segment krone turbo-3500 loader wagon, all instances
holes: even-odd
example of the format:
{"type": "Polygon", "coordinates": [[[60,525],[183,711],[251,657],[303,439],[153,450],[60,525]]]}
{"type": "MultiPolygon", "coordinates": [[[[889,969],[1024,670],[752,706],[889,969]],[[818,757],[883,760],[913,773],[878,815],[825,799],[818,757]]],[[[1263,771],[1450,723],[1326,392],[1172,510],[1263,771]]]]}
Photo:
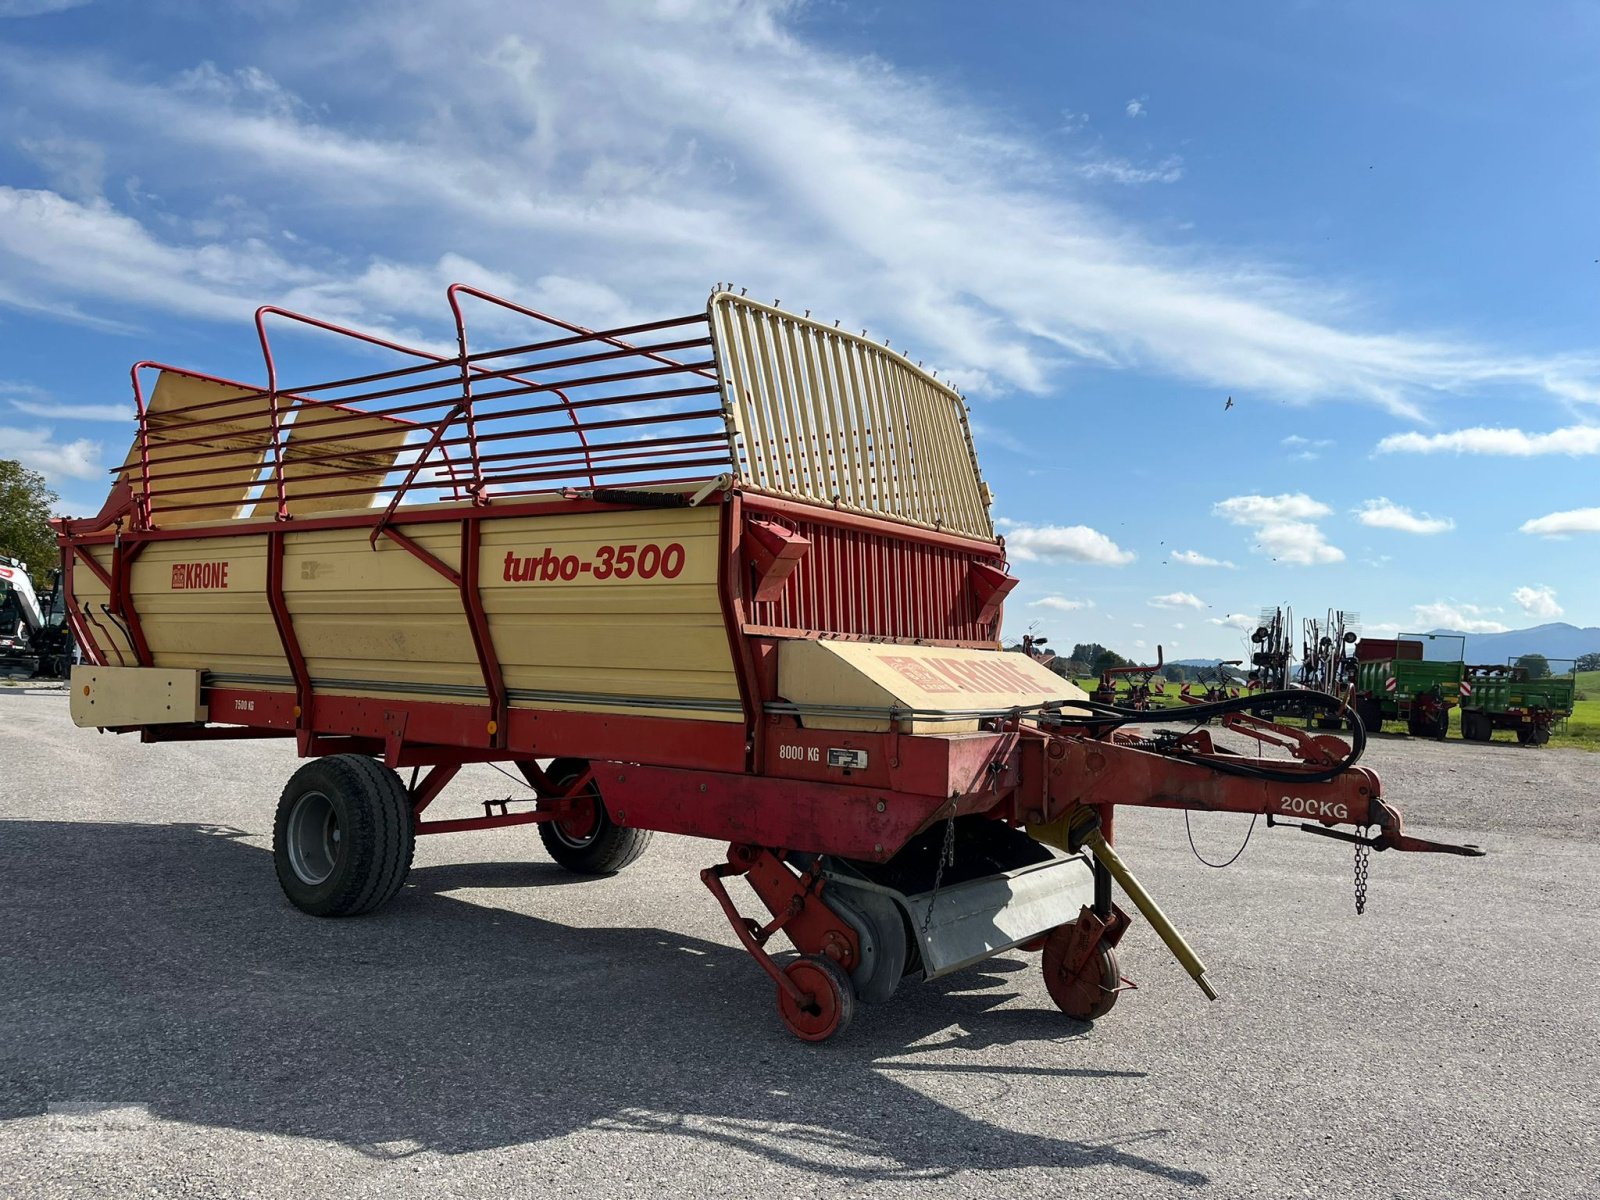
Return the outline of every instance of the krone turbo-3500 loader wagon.
{"type": "Polygon", "coordinates": [[[318,917],[364,914],[396,895],[420,835],[535,823],[551,857],[572,871],[605,876],[633,862],[656,830],[718,840],[729,849],[701,874],[743,944],[774,981],[783,1022],[805,1040],[836,1034],[859,1001],[884,1002],[906,977],[936,978],[1008,950],[1041,951],[1048,994],[1073,1018],[1103,1016],[1125,986],[1114,949],[1129,923],[1112,896],[1113,877],[1209,995],[1203,966],[1111,849],[1117,804],[1257,813],[1368,848],[1476,853],[1407,836],[1355,744],[1272,724],[1274,710],[1309,693],[1268,693],[1172,712],[1133,712],[1096,702],[1025,655],[999,652],[1001,602],[1016,583],[993,527],[961,396],[888,348],[720,289],[693,315],[594,332],[459,284],[448,291],[460,349],[442,356],[269,307],[257,313],[264,386],[146,362],[133,368],[138,434],[99,516],[58,522],[70,619],[87,661],[72,673],[72,719],[148,741],[292,737],[306,762],[286,784],[274,823],[275,870],[290,902],[318,917]],[[370,369],[329,383],[282,382],[268,331],[275,320],[354,340],[370,369]],[[483,803],[481,815],[437,816],[447,784],[472,762],[510,763],[528,782],[527,800],[483,803]],[[528,329],[519,344],[486,350],[468,343],[467,303],[528,329]],[[743,916],[726,883],[743,876],[769,916],[743,916]],[[780,931],[800,953],[773,957],[780,931]]]}

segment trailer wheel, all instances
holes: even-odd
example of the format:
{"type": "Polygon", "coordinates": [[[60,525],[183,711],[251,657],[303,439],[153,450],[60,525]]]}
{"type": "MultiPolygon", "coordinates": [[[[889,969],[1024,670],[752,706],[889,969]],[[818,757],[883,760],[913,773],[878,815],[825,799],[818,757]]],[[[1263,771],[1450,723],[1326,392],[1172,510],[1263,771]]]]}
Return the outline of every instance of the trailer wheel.
{"type": "Polygon", "coordinates": [[[1053,929],[1045,940],[1042,965],[1047,990],[1059,1009],[1069,1016],[1082,1021],[1093,1021],[1106,1015],[1113,1008],[1120,993],[1122,978],[1115,948],[1100,944],[1075,973],[1069,967],[1066,959],[1074,940],[1074,925],[1068,924],[1053,929]]]}
{"type": "Polygon", "coordinates": [[[821,955],[810,955],[790,962],[784,968],[784,974],[810,998],[806,1005],[798,1004],[781,985],[776,989],[780,1017],[792,1034],[805,1041],[820,1042],[842,1032],[849,1024],[854,1014],[855,994],[849,977],[837,963],[821,955]]]}
{"type": "Polygon", "coordinates": [[[409,794],[395,772],[373,759],[350,753],[310,761],[294,773],[279,800],[274,827],[273,854],[278,879],[287,898],[300,910],[319,917],[354,916],[377,908],[397,894],[409,871],[414,853],[414,824],[409,794]]]}
{"type": "MultiPolygon", "coordinates": [[[[585,875],[610,875],[619,872],[640,857],[651,840],[652,831],[621,826],[611,820],[596,785],[592,781],[581,796],[561,801],[539,800],[541,810],[560,809],[559,817],[538,825],[541,839],[547,852],[555,862],[572,872],[585,875]]],[[[586,765],[575,760],[559,760],[552,764],[547,774],[552,783],[564,787],[580,776],[586,765]]]]}

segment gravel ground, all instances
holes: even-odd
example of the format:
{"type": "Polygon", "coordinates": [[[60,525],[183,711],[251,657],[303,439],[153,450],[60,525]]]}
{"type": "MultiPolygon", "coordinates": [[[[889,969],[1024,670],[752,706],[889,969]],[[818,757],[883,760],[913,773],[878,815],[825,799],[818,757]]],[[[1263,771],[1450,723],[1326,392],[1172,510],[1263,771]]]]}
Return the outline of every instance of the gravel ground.
{"type": "MultiPolygon", "coordinates": [[[[1598,755],[1375,738],[1367,754],[1416,834],[1482,843],[1487,859],[1375,855],[1368,913],[1353,915],[1349,847],[1262,826],[1235,868],[1212,872],[1194,862],[1180,814],[1125,811],[1118,846],[1207,961],[1223,999],[1209,1005],[1140,923],[1124,942],[1123,969],[1141,985],[1093,1028],[1066,1020],[1051,1008],[1032,958],[1011,955],[863,1011],[843,1039],[806,1047],[777,1025],[771,986],[742,952],[696,875],[717,853],[713,844],[659,836],[642,861],[612,881],[578,882],[546,861],[531,830],[423,839],[409,887],[380,914],[341,923],[302,917],[278,893],[268,850],[273,803],[296,762],[281,742],[152,746],[70,727],[59,688],[0,689],[0,1196],[423,1197],[680,1195],[980,1195],[1596,1197],[1600,1163],[1598,755]]],[[[1194,841],[1209,858],[1226,858],[1245,834],[1243,817],[1195,818],[1194,841]]],[[[500,776],[474,767],[440,804],[505,794],[500,776]]]]}

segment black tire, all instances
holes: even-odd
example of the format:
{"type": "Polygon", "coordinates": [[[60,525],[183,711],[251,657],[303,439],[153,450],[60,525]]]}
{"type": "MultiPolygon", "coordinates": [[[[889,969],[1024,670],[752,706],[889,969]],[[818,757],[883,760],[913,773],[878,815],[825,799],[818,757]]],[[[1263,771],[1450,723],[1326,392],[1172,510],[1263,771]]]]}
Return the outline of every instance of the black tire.
{"type": "Polygon", "coordinates": [[[1444,741],[1448,735],[1450,724],[1450,714],[1448,709],[1442,709],[1434,720],[1432,735],[1436,740],[1444,741]]]}
{"type": "Polygon", "coordinates": [[[1516,729],[1516,735],[1519,743],[1525,745],[1530,743],[1533,739],[1533,729],[1529,727],[1525,727],[1516,729]]]}
{"type": "Polygon", "coordinates": [[[280,885],[291,903],[308,914],[321,917],[346,917],[370,912],[392,899],[403,885],[411,867],[414,850],[414,821],[409,794],[396,773],[376,760],[361,755],[341,754],[307,762],[292,776],[279,801],[274,827],[273,856],[280,885]]]}
{"type": "MultiPolygon", "coordinates": [[[[581,830],[569,829],[562,821],[541,822],[537,828],[546,851],[555,862],[576,874],[598,876],[614,875],[630,865],[642,855],[652,837],[652,831],[620,826],[610,818],[596,784],[592,780],[586,789],[592,804],[592,826],[581,830]]],[[[556,760],[546,774],[553,785],[564,786],[579,777],[587,765],[577,760],[556,760]]],[[[541,799],[539,807],[547,810],[551,806],[541,799]]]]}

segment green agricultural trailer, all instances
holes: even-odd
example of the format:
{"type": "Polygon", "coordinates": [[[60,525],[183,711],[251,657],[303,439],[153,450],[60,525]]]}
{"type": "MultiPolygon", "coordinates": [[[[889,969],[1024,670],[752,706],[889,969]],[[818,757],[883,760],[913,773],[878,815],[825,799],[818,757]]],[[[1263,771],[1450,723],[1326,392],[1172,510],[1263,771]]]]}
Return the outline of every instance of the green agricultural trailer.
{"type": "Polygon", "coordinates": [[[1450,709],[1458,703],[1465,667],[1463,659],[1465,639],[1456,635],[1402,634],[1396,639],[1362,639],[1356,646],[1355,708],[1367,730],[1378,733],[1385,721],[1404,721],[1411,736],[1427,736],[1442,740],[1448,733],[1450,709]],[[1424,658],[1424,642],[1455,640],[1462,645],[1453,661],[1424,658]]]}
{"type": "Polygon", "coordinates": [[[1496,729],[1514,730],[1520,744],[1543,745],[1549,741],[1552,725],[1573,715],[1576,692],[1575,663],[1563,675],[1552,674],[1535,679],[1528,668],[1512,658],[1506,665],[1468,665],[1461,688],[1461,732],[1463,739],[1482,742],[1490,741],[1496,729]]]}

